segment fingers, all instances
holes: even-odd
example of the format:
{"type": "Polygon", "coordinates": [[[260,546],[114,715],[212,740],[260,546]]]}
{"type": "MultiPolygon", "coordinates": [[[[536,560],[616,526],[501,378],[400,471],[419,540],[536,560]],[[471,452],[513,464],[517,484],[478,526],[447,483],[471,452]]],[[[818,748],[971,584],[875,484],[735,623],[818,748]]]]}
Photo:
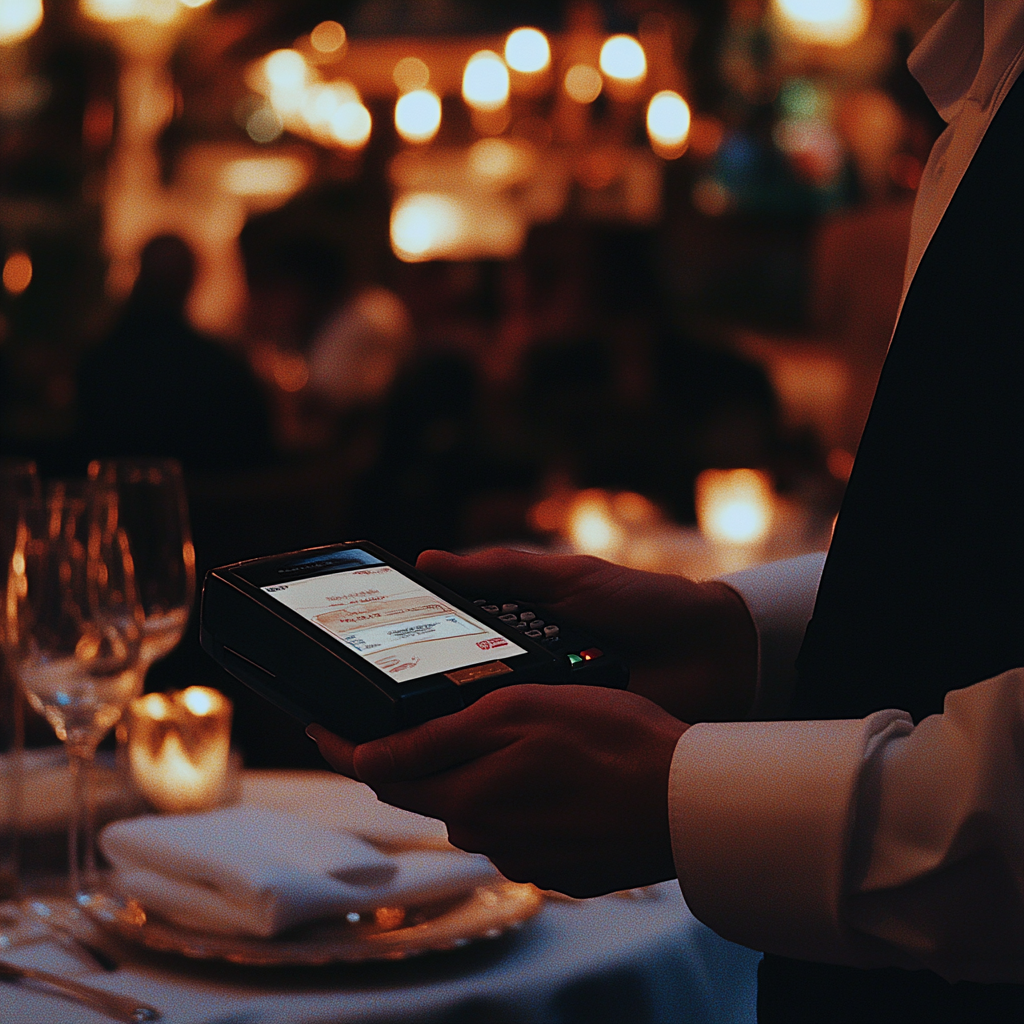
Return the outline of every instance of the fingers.
{"type": "Polygon", "coordinates": [[[549,604],[560,600],[579,587],[582,579],[596,571],[608,568],[608,564],[598,559],[584,556],[541,555],[507,549],[494,548],[465,556],[434,550],[424,551],[417,561],[417,568],[460,590],[476,589],[501,596],[514,596],[549,604]]]}
{"type": "Polygon", "coordinates": [[[306,733],[317,745],[321,754],[330,765],[339,773],[353,779],[357,778],[353,763],[353,753],[356,748],[355,744],[336,735],[318,724],[312,724],[306,729],[306,733]]]}
{"type": "MultiPolygon", "coordinates": [[[[514,731],[503,721],[502,710],[508,699],[502,691],[483,698],[465,710],[430,721],[422,725],[359,746],[354,750],[353,763],[357,778],[372,785],[412,781],[442,772],[500,749],[514,741],[514,731]]],[[[535,688],[527,685],[508,688],[518,691],[535,688]]]]}

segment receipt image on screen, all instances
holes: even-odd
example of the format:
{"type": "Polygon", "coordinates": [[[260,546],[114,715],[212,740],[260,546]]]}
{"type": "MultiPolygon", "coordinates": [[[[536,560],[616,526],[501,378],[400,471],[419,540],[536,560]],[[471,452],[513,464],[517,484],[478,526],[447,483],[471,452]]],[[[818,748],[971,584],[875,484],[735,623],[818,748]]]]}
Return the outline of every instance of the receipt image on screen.
{"type": "Polygon", "coordinates": [[[466,613],[454,607],[392,567],[379,564],[262,587],[264,591],[328,633],[399,683],[491,660],[526,653],[524,649],[466,613]]]}

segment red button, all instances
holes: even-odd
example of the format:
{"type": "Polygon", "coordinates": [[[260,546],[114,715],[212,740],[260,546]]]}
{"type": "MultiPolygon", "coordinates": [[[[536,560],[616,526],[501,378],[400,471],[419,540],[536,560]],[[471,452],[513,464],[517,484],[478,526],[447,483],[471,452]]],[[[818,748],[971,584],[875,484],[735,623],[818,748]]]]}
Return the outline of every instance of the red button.
{"type": "Polygon", "coordinates": [[[586,661],[588,661],[603,657],[603,652],[597,648],[590,648],[580,652],[581,657],[586,661]]]}

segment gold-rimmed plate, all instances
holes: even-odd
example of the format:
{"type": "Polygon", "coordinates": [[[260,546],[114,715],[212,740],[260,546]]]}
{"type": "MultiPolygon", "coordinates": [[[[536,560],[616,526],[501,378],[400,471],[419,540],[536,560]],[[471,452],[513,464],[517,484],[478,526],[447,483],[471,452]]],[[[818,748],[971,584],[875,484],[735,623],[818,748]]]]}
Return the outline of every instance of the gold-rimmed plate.
{"type": "Polygon", "coordinates": [[[83,910],[101,927],[130,942],[158,952],[173,953],[197,959],[226,961],[247,966],[319,966],[328,964],[400,959],[458,948],[483,939],[492,939],[520,927],[539,911],[545,899],[537,888],[500,879],[476,888],[471,894],[454,901],[406,909],[385,907],[371,915],[351,915],[353,919],[329,919],[295,929],[273,939],[218,935],[193,931],[148,914],[138,903],[98,892],[79,899],[83,910]]]}

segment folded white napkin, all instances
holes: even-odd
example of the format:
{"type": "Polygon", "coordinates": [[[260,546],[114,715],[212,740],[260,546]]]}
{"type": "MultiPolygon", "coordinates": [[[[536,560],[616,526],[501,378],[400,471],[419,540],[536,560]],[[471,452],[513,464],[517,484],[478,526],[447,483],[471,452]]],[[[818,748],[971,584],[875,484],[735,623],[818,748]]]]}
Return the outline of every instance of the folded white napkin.
{"type": "Polygon", "coordinates": [[[319,827],[303,818],[273,810],[240,807],[203,814],[143,817],[111,824],[100,835],[100,848],[115,868],[112,883],[118,894],[136,899],[147,909],[187,928],[223,934],[245,934],[269,938],[288,928],[323,917],[390,906],[406,906],[453,897],[494,876],[495,870],[486,858],[447,851],[412,851],[388,857],[352,834],[319,827]]]}
{"type": "Polygon", "coordinates": [[[354,833],[391,854],[410,849],[431,849],[454,850],[447,839],[447,831],[443,822],[404,810],[380,801],[368,786],[331,772],[303,770],[293,771],[248,769],[241,776],[241,803],[296,814],[323,827],[354,833]]]}

